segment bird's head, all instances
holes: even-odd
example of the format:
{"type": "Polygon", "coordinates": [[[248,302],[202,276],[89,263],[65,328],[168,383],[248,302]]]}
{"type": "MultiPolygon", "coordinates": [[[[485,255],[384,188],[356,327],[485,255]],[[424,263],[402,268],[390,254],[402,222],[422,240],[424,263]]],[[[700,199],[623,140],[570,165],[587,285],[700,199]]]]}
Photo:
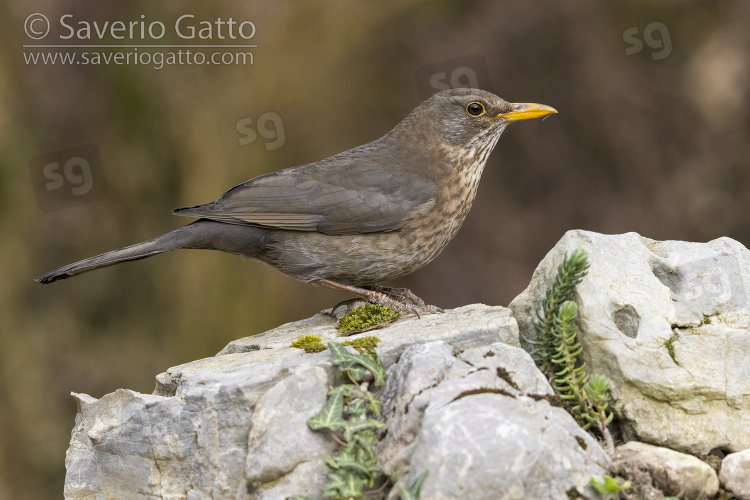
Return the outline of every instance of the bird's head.
{"type": "Polygon", "coordinates": [[[471,149],[488,145],[492,148],[503,130],[510,122],[534,118],[544,117],[558,112],[553,108],[542,104],[526,103],[510,103],[489,92],[477,89],[459,88],[440,92],[425,101],[404,119],[398,127],[407,129],[418,135],[415,139],[425,146],[430,143],[439,147],[456,150],[471,149]]]}

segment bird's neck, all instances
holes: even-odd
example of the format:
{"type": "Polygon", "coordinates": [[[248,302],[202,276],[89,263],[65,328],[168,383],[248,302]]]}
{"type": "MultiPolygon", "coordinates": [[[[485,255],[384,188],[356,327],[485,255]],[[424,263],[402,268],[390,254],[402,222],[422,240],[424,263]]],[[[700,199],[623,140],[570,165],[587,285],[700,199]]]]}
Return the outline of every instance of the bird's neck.
{"type": "Polygon", "coordinates": [[[438,216],[442,229],[440,236],[443,246],[455,236],[463,223],[470,210],[476,195],[483,170],[489,156],[498,140],[500,133],[483,141],[478,141],[463,148],[451,148],[444,151],[445,158],[452,167],[448,177],[442,182],[440,191],[437,195],[438,201],[438,216]]]}
{"type": "Polygon", "coordinates": [[[472,198],[475,193],[485,165],[488,159],[499,139],[500,132],[488,137],[479,137],[475,138],[468,144],[460,146],[456,146],[442,145],[443,155],[464,184],[471,187],[472,198]]]}

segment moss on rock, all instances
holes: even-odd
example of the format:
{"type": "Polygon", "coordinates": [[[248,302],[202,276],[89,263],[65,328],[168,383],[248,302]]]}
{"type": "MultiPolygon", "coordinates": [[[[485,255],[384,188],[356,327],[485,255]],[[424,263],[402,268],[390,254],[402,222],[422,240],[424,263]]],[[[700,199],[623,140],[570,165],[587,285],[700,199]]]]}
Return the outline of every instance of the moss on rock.
{"type": "Polygon", "coordinates": [[[354,334],[375,328],[389,322],[395,321],[401,314],[383,306],[369,303],[363,306],[353,309],[340,318],[336,326],[339,333],[343,336],[354,334]]]}

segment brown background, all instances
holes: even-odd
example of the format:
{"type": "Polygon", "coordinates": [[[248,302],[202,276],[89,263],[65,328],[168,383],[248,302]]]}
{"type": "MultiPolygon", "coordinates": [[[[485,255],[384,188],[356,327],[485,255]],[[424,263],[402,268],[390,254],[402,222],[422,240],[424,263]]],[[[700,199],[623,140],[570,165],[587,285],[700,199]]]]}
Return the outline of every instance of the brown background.
{"type": "Polygon", "coordinates": [[[476,55],[484,58],[492,90],[508,100],[540,102],[558,108],[559,116],[511,125],[489,161],[474,208],[459,235],[435,262],[400,282],[434,304],[449,308],[475,302],[505,305],[526,286],[535,267],[566,230],[578,228],[610,233],[635,231],[652,238],[706,241],[723,235],[750,242],[749,207],[750,4],[745,1],[522,1],[242,2],[208,3],[188,2],[54,2],[49,0],[0,5],[0,410],[0,498],[60,498],[64,473],[64,454],[76,413],[70,390],[100,396],[121,387],[150,393],[156,374],[173,365],[214,354],[229,341],[308,316],[347,297],[299,283],[263,265],[220,253],[185,251],[116,267],[43,287],[31,278],[68,262],[153,237],[186,222],[170,215],[171,208],[211,201],[233,185],[263,173],[323,158],[381,136],[421,101],[417,76],[446,61],[476,55]],[[36,11],[55,19],[68,12],[77,20],[161,20],[169,28],[182,13],[194,13],[197,19],[250,19],[257,25],[253,66],[180,65],[157,70],[147,66],[25,65],[23,20],[36,11]],[[33,158],[88,143],[100,151],[107,191],[99,201],[47,212],[41,211],[28,166],[33,158]],[[282,147],[268,152],[262,140],[240,147],[236,122],[270,112],[282,118],[286,138],[282,147]],[[656,31],[638,54],[626,55],[634,27],[640,35],[654,22],[664,23],[672,48],[666,51],[664,31],[656,31]]]}

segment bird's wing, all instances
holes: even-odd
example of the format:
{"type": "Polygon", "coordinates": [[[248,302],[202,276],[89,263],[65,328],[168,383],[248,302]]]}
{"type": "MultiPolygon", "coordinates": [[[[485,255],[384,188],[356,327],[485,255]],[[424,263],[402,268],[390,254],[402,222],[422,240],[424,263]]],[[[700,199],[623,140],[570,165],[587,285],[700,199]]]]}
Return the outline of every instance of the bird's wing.
{"type": "Polygon", "coordinates": [[[315,163],[283,170],[252,179],[229,190],[213,203],[174,210],[175,215],[200,217],[227,223],[255,225],[282,229],[319,232],[330,235],[391,231],[400,229],[415,211],[434,201],[435,187],[433,182],[408,169],[390,168],[386,170],[372,158],[353,158],[343,153],[337,161],[335,157],[315,163]]]}

